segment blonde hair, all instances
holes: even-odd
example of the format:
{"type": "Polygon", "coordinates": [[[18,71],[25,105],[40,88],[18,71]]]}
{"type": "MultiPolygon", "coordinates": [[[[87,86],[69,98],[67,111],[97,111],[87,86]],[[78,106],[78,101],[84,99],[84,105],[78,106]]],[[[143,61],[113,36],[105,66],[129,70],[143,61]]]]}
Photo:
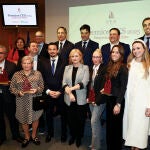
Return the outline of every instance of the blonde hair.
{"type": "Polygon", "coordinates": [[[97,49],[93,52],[93,55],[96,51],[101,57],[102,55],[101,49],[97,49]]]}
{"type": "Polygon", "coordinates": [[[31,63],[33,63],[33,58],[30,56],[24,56],[21,61],[22,64],[24,62],[22,61],[29,60],[30,60],[31,63]]]}
{"type": "MultiPolygon", "coordinates": [[[[140,43],[144,49],[145,50],[142,57],[141,61],[145,70],[144,77],[147,78],[149,74],[150,60],[150,58],[147,46],[146,46],[145,42],[139,39],[135,40],[132,44],[132,46],[136,43],[140,43]]],[[[135,57],[134,53],[133,55],[133,49],[129,56],[127,62],[127,66],[130,70],[131,62],[135,57]]]]}
{"type": "Polygon", "coordinates": [[[69,55],[69,64],[73,64],[72,63],[71,57],[76,53],[78,53],[81,59],[80,62],[81,63],[83,64],[84,63],[83,60],[83,56],[82,52],[78,49],[72,49],[69,55]]]}

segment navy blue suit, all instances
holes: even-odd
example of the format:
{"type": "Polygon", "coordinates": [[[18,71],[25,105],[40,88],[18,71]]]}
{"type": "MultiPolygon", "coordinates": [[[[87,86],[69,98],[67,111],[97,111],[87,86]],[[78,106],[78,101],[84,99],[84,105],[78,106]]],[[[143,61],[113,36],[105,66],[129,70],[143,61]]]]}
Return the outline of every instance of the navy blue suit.
{"type": "MultiPolygon", "coordinates": [[[[44,81],[45,87],[45,91],[49,90],[47,89],[54,91],[58,91],[62,92],[62,82],[65,65],[64,61],[59,57],[58,60],[54,76],[52,73],[52,72],[50,59],[44,59],[44,58],[40,60],[41,65],[40,70],[42,74],[44,81]]],[[[52,137],[53,137],[54,133],[53,119],[54,109],[56,105],[57,114],[58,112],[61,116],[61,134],[62,136],[66,136],[66,120],[65,111],[64,96],[62,93],[58,98],[55,99],[50,96],[49,97],[49,101],[47,105],[46,112],[46,117],[48,129],[48,135],[52,137]]]]}
{"type": "MultiPolygon", "coordinates": [[[[140,39],[144,41],[144,39],[145,35],[139,38],[140,39]]],[[[150,46],[149,48],[149,54],[150,52],[150,46]]]]}
{"type": "Polygon", "coordinates": [[[78,50],[82,51],[83,55],[84,64],[90,66],[92,66],[93,62],[92,64],[92,55],[94,51],[98,48],[99,48],[99,44],[97,42],[90,40],[89,41],[85,50],[83,51],[82,45],[82,41],[75,43],[75,48],[80,49],[78,50]]]}
{"type": "MultiPolygon", "coordinates": [[[[62,60],[65,61],[66,61],[67,66],[69,61],[69,57],[70,51],[74,48],[74,44],[67,40],[66,40],[64,44],[60,54],[59,53],[59,58],[60,56],[62,60]]],[[[59,41],[55,42],[57,45],[58,47],[59,45],[59,41]]]]}
{"type": "MultiPolygon", "coordinates": [[[[109,62],[110,52],[111,47],[110,43],[106,43],[108,44],[103,45],[101,48],[103,58],[103,62],[105,65],[109,62]]],[[[123,62],[126,63],[127,63],[127,59],[130,53],[131,52],[130,47],[129,45],[121,42],[118,43],[123,46],[125,52],[124,57],[124,58],[123,62]]]]}

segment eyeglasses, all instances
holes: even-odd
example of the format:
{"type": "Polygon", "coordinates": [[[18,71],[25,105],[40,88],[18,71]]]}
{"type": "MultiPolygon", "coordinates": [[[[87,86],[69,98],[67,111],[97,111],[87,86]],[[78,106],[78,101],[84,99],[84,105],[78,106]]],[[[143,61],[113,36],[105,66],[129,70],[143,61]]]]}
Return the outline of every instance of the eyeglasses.
{"type": "Polygon", "coordinates": [[[102,56],[92,56],[92,58],[99,59],[97,58],[102,58],[102,56]]]}

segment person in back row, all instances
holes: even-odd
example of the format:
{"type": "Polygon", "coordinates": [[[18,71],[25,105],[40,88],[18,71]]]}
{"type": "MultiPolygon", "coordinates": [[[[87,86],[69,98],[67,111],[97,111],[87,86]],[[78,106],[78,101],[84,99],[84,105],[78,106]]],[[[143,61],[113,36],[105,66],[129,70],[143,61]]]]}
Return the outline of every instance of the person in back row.
{"type": "Polygon", "coordinates": [[[55,42],[57,45],[59,49],[59,53],[58,51],[59,56],[64,60],[62,61],[66,61],[66,66],[69,62],[69,55],[70,51],[74,48],[74,44],[71,42],[67,40],[67,29],[64,27],[61,26],[57,28],[57,35],[58,41],[55,42]]]}
{"type": "Polygon", "coordinates": [[[85,24],[80,27],[81,41],[80,41],[76,43],[75,44],[75,48],[80,50],[83,54],[83,58],[84,64],[90,66],[88,67],[92,66],[93,62],[92,64],[92,55],[95,50],[95,49],[99,48],[99,44],[96,42],[91,40],[90,38],[90,34],[91,30],[89,25],[85,24]]]}
{"type": "Polygon", "coordinates": [[[111,28],[109,31],[109,37],[110,43],[108,43],[104,45],[103,44],[101,48],[103,59],[103,63],[106,65],[109,61],[110,56],[112,48],[114,45],[122,45],[124,50],[124,56],[123,63],[127,63],[127,59],[131,51],[130,52],[130,48],[129,44],[124,43],[119,41],[120,39],[120,34],[121,34],[119,29],[117,28],[111,28]]]}

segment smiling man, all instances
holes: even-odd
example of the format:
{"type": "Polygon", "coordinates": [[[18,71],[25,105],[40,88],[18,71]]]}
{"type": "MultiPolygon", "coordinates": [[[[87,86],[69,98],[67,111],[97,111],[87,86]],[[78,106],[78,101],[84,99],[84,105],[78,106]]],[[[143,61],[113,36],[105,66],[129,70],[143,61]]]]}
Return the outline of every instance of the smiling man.
{"type": "Polygon", "coordinates": [[[75,48],[80,49],[78,50],[82,51],[83,55],[84,64],[90,66],[92,66],[93,62],[92,64],[92,55],[94,51],[98,48],[99,48],[99,44],[96,42],[91,40],[90,37],[90,26],[86,24],[85,24],[81,26],[80,29],[81,38],[82,40],[76,43],[75,44],[75,48]]]}
{"type": "Polygon", "coordinates": [[[119,45],[119,44],[123,46],[124,50],[124,58],[123,62],[125,63],[127,62],[127,58],[130,53],[130,48],[129,44],[125,44],[125,43],[119,41],[120,39],[120,30],[117,28],[111,28],[109,31],[109,39],[110,43],[108,43],[102,46],[101,48],[103,59],[103,63],[106,64],[108,63],[110,55],[110,52],[113,46],[115,45],[119,45]]]}
{"type": "Polygon", "coordinates": [[[145,35],[139,38],[139,39],[143,40],[146,44],[149,50],[150,53],[150,17],[148,17],[144,19],[142,23],[143,29],[145,33],[145,35]]]}

